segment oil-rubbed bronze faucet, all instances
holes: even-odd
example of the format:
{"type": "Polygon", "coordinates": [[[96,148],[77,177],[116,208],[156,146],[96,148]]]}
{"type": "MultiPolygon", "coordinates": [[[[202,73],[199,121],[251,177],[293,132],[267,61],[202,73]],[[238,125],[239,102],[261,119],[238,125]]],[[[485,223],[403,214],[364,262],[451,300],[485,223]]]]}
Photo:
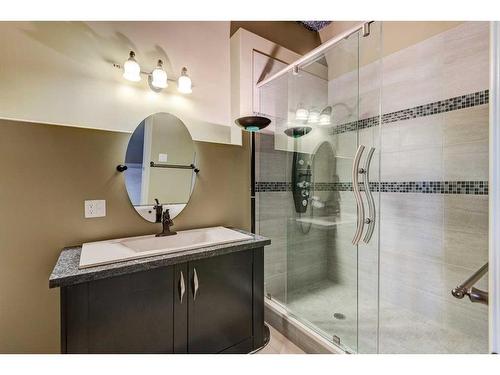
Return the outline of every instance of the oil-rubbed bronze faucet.
{"type": "Polygon", "coordinates": [[[155,222],[158,223],[162,222],[163,207],[162,204],[160,204],[158,199],[156,198],[154,199],[156,203],[155,204],[153,207],[154,210],[156,215],[155,222]]]}
{"type": "Polygon", "coordinates": [[[163,229],[161,233],[157,234],[156,233],[156,237],[168,236],[177,234],[178,233],[174,231],[170,231],[169,227],[173,225],[173,220],[170,218],[169,209],[166,209],[163,213],[162,217],[162,221],[163,229]]]}

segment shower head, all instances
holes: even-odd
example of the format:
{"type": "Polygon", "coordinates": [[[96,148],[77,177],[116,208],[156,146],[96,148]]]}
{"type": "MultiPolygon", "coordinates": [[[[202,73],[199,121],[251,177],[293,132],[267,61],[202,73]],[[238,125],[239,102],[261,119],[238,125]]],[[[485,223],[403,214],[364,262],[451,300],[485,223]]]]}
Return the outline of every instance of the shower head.
{"type": "Polygon", "coordinates": [[[251,132],[256,132],[261,130],[267,127],[271,123],[271,119],[261,116],[244,116],[246,117],[241,117],[235,120],[235,124],[242,128],[246,131],[251,132]]]}
{"type": "Polygon", "coordinates": [[[294,138],[299,138],[309,133],[312,129],[312,127],[308,126],[293,126],[295,127],[290,127],[285,130],[284,133],[288,136],[294,138]]]}

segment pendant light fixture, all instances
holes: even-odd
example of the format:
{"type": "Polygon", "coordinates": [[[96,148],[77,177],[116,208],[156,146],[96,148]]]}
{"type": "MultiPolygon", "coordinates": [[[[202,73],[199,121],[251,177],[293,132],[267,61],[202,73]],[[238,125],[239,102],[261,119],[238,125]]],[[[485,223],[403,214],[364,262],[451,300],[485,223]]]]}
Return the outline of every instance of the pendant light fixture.
{"type": "Polygon", "coordinates": [[[128,60],[124,62],[123,69],[123,77],[128,80],[133,82],[137,82],[141,80],[140,73],[141,73],[139,65],[135,59],[135,55],[134,51],[130,51],[128,60]]]}

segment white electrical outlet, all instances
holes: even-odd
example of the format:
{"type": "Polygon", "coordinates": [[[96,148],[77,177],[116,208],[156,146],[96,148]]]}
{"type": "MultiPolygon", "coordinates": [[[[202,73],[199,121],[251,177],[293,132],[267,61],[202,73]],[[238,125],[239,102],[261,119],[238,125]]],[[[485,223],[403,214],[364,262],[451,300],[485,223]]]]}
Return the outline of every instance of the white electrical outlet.
{"type": "Polygon", "coordinates": [[[105,217],[106,215],[106,201],[104,200],[85,200],[85,218],[105,217]]]}

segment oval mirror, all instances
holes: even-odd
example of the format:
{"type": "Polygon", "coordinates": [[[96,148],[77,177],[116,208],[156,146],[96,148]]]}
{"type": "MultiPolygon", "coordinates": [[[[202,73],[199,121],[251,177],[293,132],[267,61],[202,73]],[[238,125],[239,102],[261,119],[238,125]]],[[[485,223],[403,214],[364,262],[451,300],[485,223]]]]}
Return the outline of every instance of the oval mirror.
{"type": "Polygon", "coordinates": [[[156,113],[143,120],[137,127],[130,138],[126,152],[125,163],[127,167],[125,174],[126,187],[130,201],[138,213],[145,219],[151,222],[161,222],[161,214],[159,218],[157,207],[161,205],[164,211],[168,208],[172,219],[181,212],[187,204],[194,188],[197,174],[195,145],[188,130],[182,121],[174,115],[167,113],[156,113]]]}

